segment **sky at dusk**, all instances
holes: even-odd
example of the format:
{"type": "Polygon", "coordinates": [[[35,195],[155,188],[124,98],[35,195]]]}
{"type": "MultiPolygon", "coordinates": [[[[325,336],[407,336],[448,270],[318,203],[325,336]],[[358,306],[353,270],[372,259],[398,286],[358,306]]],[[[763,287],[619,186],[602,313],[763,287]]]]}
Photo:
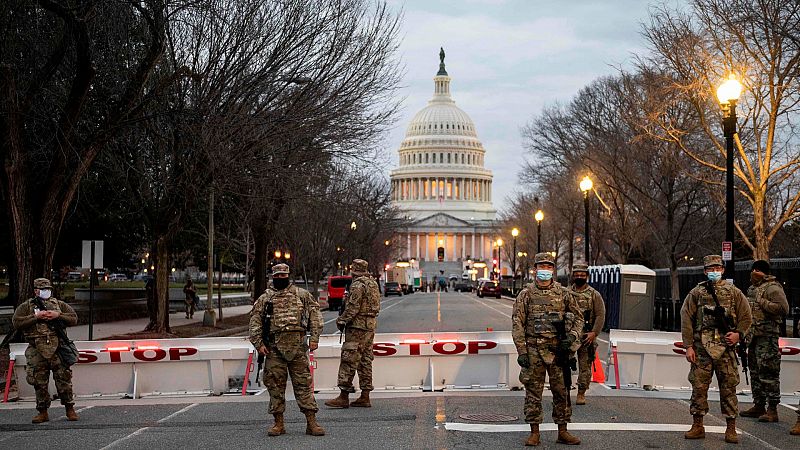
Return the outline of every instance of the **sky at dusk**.
{"type": "Polygon", "coordinates": [[[518,172],[528,156],[524,150],[520,129],[542,111],[543,107],[559,102],[566,103],[584,86],[596,78],[617,73],[617,67],[630,68],[635,54],[647,52],[645,40],[641,35],[642,23],[648,21],[648,11],[655,3],[637,0],[590,1],[586,0],[553,1],[531,0],[389,0],[390,7],[404,14],[399,59],[405,70],[400,94],[404,99],[400,119],[387,137],[386,144],[393,168],[397,166],[397,150],[404,136],[406,127],[414,114],[425,106],[433,93],[433,79],[438,69],[439,47],[445,47],[447,72],[452,77],[451,93],[458,106],[471,116],[486,151],[486,166],[494,173],[493,194],[495,208],[502,210],[504,200],[518,188],[518,172]]]}

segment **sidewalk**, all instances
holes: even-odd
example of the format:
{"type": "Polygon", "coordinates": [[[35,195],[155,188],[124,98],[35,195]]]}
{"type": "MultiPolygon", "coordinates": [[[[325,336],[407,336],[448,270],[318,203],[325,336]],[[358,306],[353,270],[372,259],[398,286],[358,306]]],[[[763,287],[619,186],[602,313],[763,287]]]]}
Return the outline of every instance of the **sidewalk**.
{"type": "MultiPolygon", "coordinates": [[[[100,339],[111,336],[142,331],[149,322],[149,318],[139,318],[127,320],[94,324],[93,329],[93,339],[100,339]]],[[[171,326],[177,326],[203,322],[203,318],[204,310],[201,309],[195,312],[194,318],[186,320],[184,311],[170,314],[169,322],[171,326]]],[[[67,332],[70,339],[78,341],[88,340],[88,323],[67,328],[67,332]]],[[[250,313],[252,305],[241,305],[239,306],[223,307],[223,318],[236,316],[250,313]]],[[[218,308],[213,309],[218,313],[218,308]]]]}

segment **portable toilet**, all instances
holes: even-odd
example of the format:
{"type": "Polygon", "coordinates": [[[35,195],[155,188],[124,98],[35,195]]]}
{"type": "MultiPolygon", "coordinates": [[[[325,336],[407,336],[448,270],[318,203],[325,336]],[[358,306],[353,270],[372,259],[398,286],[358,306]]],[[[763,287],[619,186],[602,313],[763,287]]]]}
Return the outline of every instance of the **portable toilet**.
{"type": "Polygon", "coordinates": [[[652,331],[654,310],[656,271],[641,265],[626,264],[621,265],[593,266],[589,268],[589,281],[591,286],[598,290],[603,297],[606,307],[606,328],[652,331]]]}

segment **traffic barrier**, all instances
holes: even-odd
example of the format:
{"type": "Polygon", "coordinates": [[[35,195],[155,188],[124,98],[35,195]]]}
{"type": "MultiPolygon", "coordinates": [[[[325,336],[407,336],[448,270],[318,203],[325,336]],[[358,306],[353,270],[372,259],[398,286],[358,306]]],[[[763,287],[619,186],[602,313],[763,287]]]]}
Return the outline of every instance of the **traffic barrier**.
{"type": "MultiPolygon", "coordinates": [[[[688,379],[689,365],[685,358],[685,351],[680,333],[672,332],[649,332],[626,330],[611,330],[609,338],[609,364],[614,366],[614,378],[607,377],[609,383],[619,388],[668,389],[692,389],[688,379]]],[[[779,345],[781,349],[781,390],[783,394],[792,395],[800,391],[800,339],[779,338],[779,345]]],[[[747,384],[740,368],[740,382],[737,388],[738,392],[748,392],[751,388],[747,384]]],[[[715,378],[711,387],[717,388],[715,378]]]]}
{"type": "MultiPolygon", "coordinates": [[[[112,341],[75,341],[80,354],[78,363],[72,367],[74,393],[80,397],[102,397],[107,396],[137,398],[162,395],[218,395],[228,393],[243,394],[262,391],[252,373],[256,354],[249,340],[241,337],[112,341]]],[[[407,389],[425,391],[449,389],[507,389],[521,386],[515,348],[510,332],[478,333],[377,334],[374,346],[373,383],[377,389],[407,389]]],[[[338,335],[324,335],[310,361],[316,391],[337,391],[337,376],[342,344],[338,340],[338,335]]],[[[34,397],[33,388],[23,380],[27,361],[24,354],[27,344],[10,344],[14,371],[21,399],[34,397]]]]}

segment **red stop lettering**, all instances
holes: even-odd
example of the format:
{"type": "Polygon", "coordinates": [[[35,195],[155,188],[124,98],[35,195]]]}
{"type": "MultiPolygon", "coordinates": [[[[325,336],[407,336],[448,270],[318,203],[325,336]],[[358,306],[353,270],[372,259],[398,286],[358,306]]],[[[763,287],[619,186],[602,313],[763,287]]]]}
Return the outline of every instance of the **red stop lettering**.
{"type": "Polygon", "coordinates": [[[421,343],[417,342],[403,342],[400,344],[404,345],[408,345],[409,347],[409,354],[412,355],[420,355],[420,349],[421,343]]]}
{"type": "Polygon", "coordinates": [[[497,343],[490,341],[468,341],[468,354],[478,354],[480,350],[487,350],[492,349],[497,347],[497,343]]]}
{"type": "Polygon", "coordinates": [[[181,356],[190,356],[195,354],[199,351],[195,348],[185,348],[178,347],[174,348],[169,348],[169,358],[171,361],[180,360],[181,356]]]}
{"type": "Polygon", "coordinates": [[[800,353],[800,349],[794,347],[784,346],[786,347],[781,347],[780,351],[781,355],[788,356],[795,355],[799,353],[800,353]]]}
{"type": "Polygon", "coordinates": [[[91,363],[96,362],[99,358],[94,354],[97,353],[93,350],[84,350],[79,352],[79,357],[77,363],[91,363]]]}
{"type": "Polygon", "coordinates": [[[157,361],[161,360],[165,358],[167,353],[164,349],[148,349],[146,350],[137,350],[133,352],[134,357],[142,361],[157,361]],[[154,352],[153,356],[146,356],[145,352],[154,352]]]}
{"type": "Polygon", "coordinates": [[[457,354],[462,352],[468,347],[462,342],[438,342],[433,345],[433,350],[437,353],[447,355],[457,354]],[[449,344],[453,344],[454,348],[450,350],[445,350],[445,345],[449,344]]]}
{"type": "Polygon", "coordinates": [[[394,344],[390,343],[374,343],[373,346],[373,356],[389,356],[393,355],[397,353],[397,349],[395,348],[394,344]]]}

